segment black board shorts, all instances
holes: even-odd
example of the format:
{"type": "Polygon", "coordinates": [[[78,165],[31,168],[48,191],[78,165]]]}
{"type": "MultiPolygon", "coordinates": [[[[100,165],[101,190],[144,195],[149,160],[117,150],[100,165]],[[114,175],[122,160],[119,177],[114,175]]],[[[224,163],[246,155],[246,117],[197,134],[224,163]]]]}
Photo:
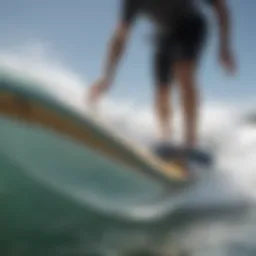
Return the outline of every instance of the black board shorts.
{"type": "MultiPolygon", "coordinates": [[[[154,40],[156,43],[156,51],[154,61],[154,73],[157,84],[162,85],[170,84],[173,75],[172,68],[174,62],[178,60],[192,60],[197,61],[201,54],[201,51],[205,41],[207,29],[206,19],[203,12],[201,12],[200,1],[182,0],[122,0],[122,4],[121,19],[125,24],[130,25],[134,22],[139,14],[143,14],[151,19],[157,26],[156,36],[154,40]]],[[[216,0],[202,0],[208,5],[213,5],[216,0]]]]}
{"type": "Polygon", "coordinates": [[[206,38],[207,28],[206,19],[202,13],[196,13],[179,21],[174,28],[172,26],[172,30],[163,32],[158,32],[156,39],[156,50],[154,58],[154,72],[155,80],[158,86],[166,86],[171,82],[173,74],[172,73],[172,65],[175,61],[184,60],[188,60],[197,61],[199,58],[206,38]]]}

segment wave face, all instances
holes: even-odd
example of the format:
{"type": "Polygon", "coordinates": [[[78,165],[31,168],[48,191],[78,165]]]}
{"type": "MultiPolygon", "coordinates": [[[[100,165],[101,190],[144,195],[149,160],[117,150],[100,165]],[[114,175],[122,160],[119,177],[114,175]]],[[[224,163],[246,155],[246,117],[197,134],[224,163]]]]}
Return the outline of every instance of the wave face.
{"type": "MultiPolygon", "coordinates": [[[[189,189],[177,197],[164,197],[162,187],[134,176],[129,175],[118,166],[71,141],[64,140],[61,136],[32,127],[24,126],[4,118],[0,119],[1,142],[0,149],[1,177],[0,182],[1,226],[4,231],[0,235],[0,240],[7,242],[2,248],[3,255],[35,255],[39,252],[45,255],[108,255],[112,253],[130,254],[134,251],[150,251],[158,254],[187,252],[191,255],[254,255],[256,250],[255,246],[255,216],[254,205],[256,193],[255,187],[256,175],[256,127],[253,121],[245,118],[253,113],[247,104],[233,105],[217,102],[206,103],[201,112],[200,145],[210,149],[215,153],[217,167],[207,180],[203,180],[194,188],[189,189]],[[89,164],[93,167],[96,160],[98,165],[89,173],[84,174],[84,166],[89,164]],[[250,204],[250,210],[240,213],[245,202],[250,204]],[[84,156],[86,150],[87,160],[84,156]]],[[[43,56],[5,52],[0,54],[0,68],[4,68],[37,86],[75,110],[86,115],[86,85],[80,77],[59,63],[43,56]]],[[[157,131],[151,109],[146,106],[134,106],[129,103],[103,99],[100,108],[100,117],[119,133],[124,134],[132,140],[148,145],[157,139],[157,131]]],[[[179,110],[175,119],[174,137],[181,141],[180,116],[179,110]]]]}

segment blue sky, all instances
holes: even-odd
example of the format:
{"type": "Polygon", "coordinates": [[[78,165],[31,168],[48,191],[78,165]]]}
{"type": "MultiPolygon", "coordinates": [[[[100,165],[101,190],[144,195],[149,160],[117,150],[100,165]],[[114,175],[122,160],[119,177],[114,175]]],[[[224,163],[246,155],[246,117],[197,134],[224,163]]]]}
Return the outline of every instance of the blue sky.
{"type": "MultiPolygon", "coordinates": [[[[92,82],[100,73],[103,57],[105,58],[106,46],[118,16],[119,0],[79,0],[73,1],[65,0],[42,1],[38,0],[11,0],[3,1],[0,10],[1,21],[0,26],[0,45],[1,49],[13,47],[33,42],[40,42],[49,46],[55,57],[60,58],[65,65],[92,82]]],[[[233,44],[236,51],[239,70],[236,77],[228,77],[219,66],[217,52],[216,32],[214,28],[210,31],[211,36],[206,48],[200,71],[200,85],[204,98],[214,100],[250,101],[255,100],[256,88],[255,83],[256,73],[255,62],[256,52],[255,48],[256,42],[255,30],[256,18],[255,14],[256,8],[256,1],[229,0],[228,2],[232,10],[234,22],[234,39],[233,44]]],[[[151,58],[152,58],[151,47],[146,38],[149,27],[145,21],[141,20],[136,26],[130,40],[126,55],[121,64],[111,95],[118,97],[133,98],[138,101],[147,101],[152,99],[153,80],[150,72],[152,67],[151,58]]],[[[208,21],[212,24],[212,16],[208,21]]]]}

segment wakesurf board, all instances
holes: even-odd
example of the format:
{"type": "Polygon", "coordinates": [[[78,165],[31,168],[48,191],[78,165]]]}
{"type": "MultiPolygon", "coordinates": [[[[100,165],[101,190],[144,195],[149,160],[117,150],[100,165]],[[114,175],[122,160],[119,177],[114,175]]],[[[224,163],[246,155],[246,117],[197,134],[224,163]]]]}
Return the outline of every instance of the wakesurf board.
{"type": "Polygon", "coordinates": [[[185,170],[183,165],[175,161],[176,157],[172,156],[171,160],[166,161],[161,154],[162,146],[153,150],[134,143],[130,140],[116,133],[112,130],[101,120],[94,115],[89,114],[85,115],[73,109],[59,100],[44,92],[40,86],[31,86],[31,83],[37,82],[28,82],[21,78],[13,75],[14,74],[0,74],[0,115],[2,115],[17,119],[23,122],[34,125],[39,125],[44,128],[54,130],[55,132],[63,134],[90,149],[118,163],[118,164],[128,166],[135,171],[139,171],[149,177],[163,182],[169,186],[183,186],[192,181],[190,173],[185,170]],[[40,87],[40,90],[34,89],[40,87]]]}

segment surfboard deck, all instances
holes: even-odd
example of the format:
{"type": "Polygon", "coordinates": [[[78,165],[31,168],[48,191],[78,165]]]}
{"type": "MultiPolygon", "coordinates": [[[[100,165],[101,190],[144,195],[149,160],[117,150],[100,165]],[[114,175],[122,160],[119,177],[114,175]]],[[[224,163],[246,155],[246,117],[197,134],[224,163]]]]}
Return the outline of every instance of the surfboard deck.
{"type": "Polygon", "coordinates": [[[184,170],[182,166],[173,161],[169,162],[165,161],[158,156],[151,150],[131,142],[125,138],[118,135],[106,126],[97,116],[89,115],[85,116],[73,110],[61,102],[41,90],[36,89],[27,82],[10,74],[0,74],[0,114],[14,118],[35,125],[39,125],[44,127],[69,136],[69,138],[74,139],[88,147],[122,164],[132,167],[134,170],[142,172],[146,175],[162,181],[170,186],[181,186],[186,184],[191,181],[189,176],[184,170]]]}

